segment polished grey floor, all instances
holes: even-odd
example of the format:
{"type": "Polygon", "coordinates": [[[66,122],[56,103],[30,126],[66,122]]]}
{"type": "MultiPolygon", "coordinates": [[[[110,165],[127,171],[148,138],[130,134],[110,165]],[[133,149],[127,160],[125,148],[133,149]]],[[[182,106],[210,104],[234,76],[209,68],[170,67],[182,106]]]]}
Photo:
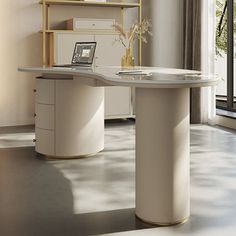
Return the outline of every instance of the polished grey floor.
{"type": "Polygon", "coordinates": [[[113,235],[201,235],[221,235],[234,236],[236,231],[236,133],[230,130],[207,126],[191,126],[191,218],[186,224],[169,227],[158,227],[146,224],[135,218],[134,211],[134,190],[135,186],[134,157],[134,123],[130,121],[119,122],[106,124],[105,137],[106,146],[104,151],[93,157],[75,160],[62,160],[44,161],[36,158],[32,141],[34,135],[32,127],[14,128],[0,128],[0,236],[39,236],[102,235],[106,234],[113,235]]]}

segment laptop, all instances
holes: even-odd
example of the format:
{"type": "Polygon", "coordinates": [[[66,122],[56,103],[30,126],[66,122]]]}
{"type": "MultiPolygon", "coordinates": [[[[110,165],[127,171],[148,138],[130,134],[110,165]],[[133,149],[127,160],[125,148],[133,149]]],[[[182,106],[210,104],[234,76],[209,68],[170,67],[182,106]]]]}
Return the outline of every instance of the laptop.
{"type": "Polygon", "coordinates": [[[73,54],[71,62],[71,64],[53,65],[53,67],[66,67],[70,68],[83,67],[91,67],[94,59],[94,57],[96,46],[96,42],[76,42],[75,45],[73,54]]]}

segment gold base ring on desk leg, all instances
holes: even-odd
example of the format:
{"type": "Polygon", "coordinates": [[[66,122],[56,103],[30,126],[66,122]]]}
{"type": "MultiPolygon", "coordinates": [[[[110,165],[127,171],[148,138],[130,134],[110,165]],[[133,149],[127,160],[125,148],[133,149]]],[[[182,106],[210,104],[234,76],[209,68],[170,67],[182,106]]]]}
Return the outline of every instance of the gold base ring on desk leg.
{"type": "Polygon", "coordinates": [[[163,226],[172,226],[180,224],[182,224],[186,223],[189,219],[190,217],[185,218],[185,219],[174,222],[165,222],[167,223],[163,222],[162,223],[158,222],[153,222],[145,220],[141,218],[136,214],[136,216],[137,218],[145,223],[153,225],[161,226],[165,227],[163,226]]]}
{"type": "Polygon", "coordinates": [[[90,154],[75,156],[68,156],[70,157],[64,156],[49,156],[41,154],[37,152],[36,153],[36,157],[39,159],[50,161],[57,160],[69,160],[82,159],[92,157],[97,155],[100,151],[95,153],[90,154]]]}

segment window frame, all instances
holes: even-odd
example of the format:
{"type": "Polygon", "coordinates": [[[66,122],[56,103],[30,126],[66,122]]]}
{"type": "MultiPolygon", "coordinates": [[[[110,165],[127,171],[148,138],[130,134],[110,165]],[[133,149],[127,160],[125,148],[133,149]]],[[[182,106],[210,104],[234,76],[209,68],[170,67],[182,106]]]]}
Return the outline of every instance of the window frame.
{"type": "Polygon", "coordinates": [[[236,111],[236,109],[234,106],[234,0],[227,0],[227,47],[227,110],[232,111],[236,111]]]}
{"type": "Polygon", "coordinates": [[[226,79],[227,81],[226,96],[217,96],[216,94],[216,108],[233,112],[236,112],[236,100],[234,103],[234,50],[235,52],[234,45],[234,0],[226,0],[227,2],[227,77],[226,79]],[[219,97],[226,97],[226,101],[221,101],[220,102],[219,97]]]}

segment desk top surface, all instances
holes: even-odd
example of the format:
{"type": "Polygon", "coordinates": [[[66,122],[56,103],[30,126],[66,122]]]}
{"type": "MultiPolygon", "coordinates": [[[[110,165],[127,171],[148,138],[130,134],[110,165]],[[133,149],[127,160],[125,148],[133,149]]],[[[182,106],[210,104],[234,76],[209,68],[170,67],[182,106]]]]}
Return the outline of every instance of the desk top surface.
{"type": "Polygon", "coordinates": [[[19,71],[26,72],[38,73],[43,75],[43,77],[47,77],[53,79],[60,78],[69,79],[73,78],[74,79],[84,78],[96,80],[101,87],[103,84],[107,86],[111,85],[116,86],[129,86],[133,87],[154,88],[182,88],[203,87],[216,85],[219,82],[220,78],[219,76],[210,74],[204,74],[198,71],[178,69],[171,68],[149,67],[136,67],[127,69],[123,69],[119,67],[111,66],[109,67],[85,68],[85,67],[70,68],[60,67],[41,67],[23,68],[19,68],[19,71]],[[117,73],[123,70],[131,72],[131,74],[126,74],[118,75],[117,73]],[[148,75],[132,74],[132,71],[142,71],[142,73],[146,73],[148,75]]]}

